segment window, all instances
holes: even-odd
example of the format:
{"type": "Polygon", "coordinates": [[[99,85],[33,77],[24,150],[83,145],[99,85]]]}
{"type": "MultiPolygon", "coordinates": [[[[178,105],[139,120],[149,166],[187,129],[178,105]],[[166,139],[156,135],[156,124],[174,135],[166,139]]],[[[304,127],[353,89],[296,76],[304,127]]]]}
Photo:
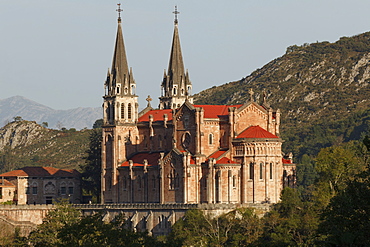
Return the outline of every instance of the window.
{"type": "Polygon", "coordinates": [[[263,163],[260,163],[260,179],[263,179],[263,163]]]}
{"type": "Polygon", "coordinates": [[[270,163],[270,179],[273,179],[273,165],[274,164],[270,163]]]}
{"type": "Polygon", "coordinates": [[[61,194],[64,195],[66,194],[66,187],[64,186],[62,187],[61,188],[61,194]]]}
{"type": "Polygon", "coordinates": [[[236,188],[236,178],[235,174],[232,178],[232,182],[233,188],[236,188]]]}
{"type": "Polygon", "coordinates": [[[26,187],[25,190],[25,194],[29,195],[30,193],[30,187],[26,187]]]}
{"type": "Polygon", "coordinates": [[[253,179],[254,177],[254,165],[251,161],[249,168],[249,179],[253,179]]]}
{"type": "Polygon", "coordinates": [[[73,195],[74,193],[74,187],[68,187],[68,193],[69,195],[73,195]]]}
{"type": "Polygon", "coordinates": [[[124,116],[125,111],[124,107],[125,107],[124,103],[121,103],[121,119],[122,119],[126,118],[124,116]]]}
{"type": "Polygon", "coordinates": [[[37,187],[32,187],[32,193],[33,195],[37,195],[37,187]]]}
{"type": "Polygon", "coordinates": [[[168,177],[169,179],[169,188],[170,190],[174,190],[176,185],[175,186],[176,181],[175,180],[175,170],[172,168],[168,177]]]}
{"type": "Polygon", "coordinates": [[[173,88],[173,94],[176,95],[177,93],[177,88],[175,88],[177,87],[173,88]]]}
{"type": "Polygon", "coordinates": [[[128,106],[128,119],[131,119],[132,117],[132,110],[131,103],[129,103],[128,106]]]}
{"type": "Polygon", "coordinates": [[[212,145],[213,143],[213,134],[209,134],[209,145],[212,145]]]}

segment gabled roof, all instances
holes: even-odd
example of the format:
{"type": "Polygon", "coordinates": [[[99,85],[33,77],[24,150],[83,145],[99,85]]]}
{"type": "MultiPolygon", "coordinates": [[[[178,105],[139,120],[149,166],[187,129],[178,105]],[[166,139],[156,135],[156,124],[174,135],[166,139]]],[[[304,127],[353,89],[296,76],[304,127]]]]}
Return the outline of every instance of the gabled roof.
{"type": "Polygon", "coordinates": [[[149,115],[151,115],[153,116],[153,120],[154,122],[159,121],[164,121],[164,114],[167,114],[168,120],[169,121],[171,121],[173,119],[172,114],[172,109],[166,109],[162,110],[151,110],[145,113],[143,116],[139,117],[138,122],[149,122],[149,115]]]}
{"type": "Polygon", "coordinates": [[[224,157],[222,158],[215,163],[220,165],[224,164],[240,164],[240,163],[233,161],[230,159],[226,157],[224,157]]]}
{"type": "Polygon", "coordinates": [[[51,176],[64,177],[75,177],[80,175],[81,174],[77,171],[73,169],[59,169],[51,167],[25,167],[18,170],[16,170],[0,174],[0,177],[33,177],[31,176],[40,177],[47,177],[51,176]]]}
{"type": "Polygon", "coordinates": [[[15,185],[7,180],[5,179],[0,178],[0,187],[15,187],[15,185]]]}
{"type": "Polygon", "coordinates": [[[194,107],[199,107],[203,108],[204,112],[204,118],[219,118],[222,116],[227,116],[229,115],[228,110],[231,106],[232,107],[238,108],[242,106],[242,104],[238,105],[194,105],[194,107]]]}
{"type": "Polygon", "coordinates": [[[251,126],[249,127],[237,136],[236,138],[279,138],[279,137],[265,130],[259,126],[258,125],[256,126],[251,126]]]}
{"type": "Polygon", "coordinates": [[[228,151],[224,150],[219,150],[210,155],[207,159],[208,160],[212,158],[216,159],[216,160],[228,151]]]}
{"type": "Polygon", "coordinates": [[[158,161],[160,158],[161,157],[159,152],[154,152],[156,153],[140,153],[136,154],[130,158],[126,161],[121,164],[121,167],[128,167],[129,165],[129,160],[132,160],[133,162],[133,166],[137,167],[140,166],[144,166],[144,160],[146,159],[148,162],[148,166],[153,166],[158,165],[158,161]]]}

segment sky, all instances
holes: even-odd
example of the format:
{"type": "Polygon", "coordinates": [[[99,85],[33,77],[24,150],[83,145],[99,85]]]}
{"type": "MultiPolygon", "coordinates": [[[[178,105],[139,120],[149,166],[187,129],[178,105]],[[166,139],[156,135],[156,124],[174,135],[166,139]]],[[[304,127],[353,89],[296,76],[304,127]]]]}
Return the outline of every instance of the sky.
{"type": "MultiPolygon", "coordinates": [[[[168,66],[174,23],[174,5],[178,6],[179,31],[184,62],[193,85],[193,93],[197,93],[205,89],[241,79],[272,60],[283,55],[288,46],[325,41],[334,42],[344,36],[353,36],[370,30],[370,0],[183,0],[122,0],[122,24],[128,63],[133,70],[141,110],[146,106],[146,99],[149,94],[153,98],[152,106],[157,107],[163,73],[168,66]]],[[[0,0],[0,100],[19,95],[58,110],[69,109],[80,107],[101,107],[104,90],[104,82],[108,69],[111,65],[117,25],[117,1],[105,0],[0,0]]]]}

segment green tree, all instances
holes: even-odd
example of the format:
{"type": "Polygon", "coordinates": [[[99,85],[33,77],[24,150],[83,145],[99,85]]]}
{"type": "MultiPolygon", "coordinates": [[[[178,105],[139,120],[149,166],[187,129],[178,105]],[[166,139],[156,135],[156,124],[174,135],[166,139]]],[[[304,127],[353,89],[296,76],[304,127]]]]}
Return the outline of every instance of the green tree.
{"type": "Polygon", "coordinates": [[[89,149],[86,151],[87,155],[84,159],[85,159],[85,164],[80,167],[82,171],[82,187],[85,192],[93,196],[98,203],[100,201],[101,183],[101,151],[102,133],[102,129],[94,129],[91,133],[89,138],[90,140],[89,149]]]}
{"type": "Polygon", "coordinates": [[[125,221],[123,215],[119,215],[111,222],[103,222],[103,214],[98,213],[93,215],[82,217],[79,221],[66,224],[59,232],[58,237],[60,240],[60,246],[87,246],[91,247],[96,246],[98,247],[103,246],[134,246],[160,246],[161,244],[152,237],[148,236],[147,232],[135,232],[125,227],[125,221]]]}
{"type": "Polygon", "coordinates": [[[323,220],[319,227],[319,231],[325,238],[325,244],[335,246],[370,246],[370,181],[370,165],[367,159],[370,148],[369,136],[366,136],[363,141],[366,150],[363,155],[367,164],[366,170],[355,176],[354,180],[350,180],[346,182],[347,187],[339,192],[337,195],[332,198],[329,204],[324,211],[322,215],[323,220]]]}
{"type": "Polygon", "coordinates": [[[217,217],[213,217],[206,215],[200,210],[191,210],[187,211],[184,218],[177,221],[172,228],[172,230],[167,239],[169,246],[253,246],[262,233],[262,226],[259,217],[255,215],[253,209],[245,208],[238,208],[226,214],[221,215],[217,217]]]}
{"type": "Polygon", "coordinates": [[[61,244],[61,241],[58,236],[60,230],[67,225],[74,224],[78,222],[80,218],[80,212],[76,209],[71,207],[67,200],[64,200],[56,204],[56,208],[50,211],[44,219],[42,224],[38,226],[36,230],[29,235],[28,240],[32,245],[37,247],[50,246],[57,246],[61,244]]]}
{"type": "Polygon", "coordinates": [[[350,180],[354,178],[355,175],[363,171],[366,167],[365,162],[361,153],[361,147],[355,142],[350,142],[345,144],[322,149],[319,153],[316,160],[316,168],[319,177],[315,185],[314,197],[318,204],[320,204],[324,207],[328,204],[331,198],[346,187],[346,183],[350,180]]]}
{"type": "Polygon", "coordinates": [[[271,211],[263,218],[264,226],[263,234],[259,241],[260,246],[313,246],[316,238],[316,233],[319,222],[319,217],[313,203],[302,200],[297,189],[286,188],[282,191],[281,200],[279,203],[275,204],[271,211]]]}
{"type": "Polygon", "coordinates": [[[103,123],[103,119],[99,119],[95,121],[93,125],[93,129],[103,128],[102,127],[103,123]]]}

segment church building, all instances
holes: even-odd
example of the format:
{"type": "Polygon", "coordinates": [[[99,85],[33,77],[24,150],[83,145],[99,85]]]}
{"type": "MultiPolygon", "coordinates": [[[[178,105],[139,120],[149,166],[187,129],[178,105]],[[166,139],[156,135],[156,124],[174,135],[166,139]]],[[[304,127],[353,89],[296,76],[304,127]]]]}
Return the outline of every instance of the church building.
{"type": "MultiPolygon", "coordinates": [[[[261,103],[255,101],[253,89],[249,89],[249,96],[243,103],[234,105],[198,105],[193,103],[192,86],[188,72],[185,68],[180,43],[177,9],[175,9],[175,16],[173,37],[168,68],[163,77],[159,107],[155,109],[150,106],[151,97],[147,98],[148,104],[146,108],[139,112],[138,97],[136,93],[136,82],[126,56],[120,14],[118,20],[118,27],[112,65],[108,72],[105,84],[102,153],[102,203],[146,203],[169,204],[222,204],[277,203],[284,186],[295,185],[295,167],[291,155],[285,156],[282,152],[283,141],[280,137],[280,122],[281,114],[279,109],[275,110],[268,104],[265,97],[261,103]]],[[[119,15],[122,10],[118,8],[119,15]]]]}

